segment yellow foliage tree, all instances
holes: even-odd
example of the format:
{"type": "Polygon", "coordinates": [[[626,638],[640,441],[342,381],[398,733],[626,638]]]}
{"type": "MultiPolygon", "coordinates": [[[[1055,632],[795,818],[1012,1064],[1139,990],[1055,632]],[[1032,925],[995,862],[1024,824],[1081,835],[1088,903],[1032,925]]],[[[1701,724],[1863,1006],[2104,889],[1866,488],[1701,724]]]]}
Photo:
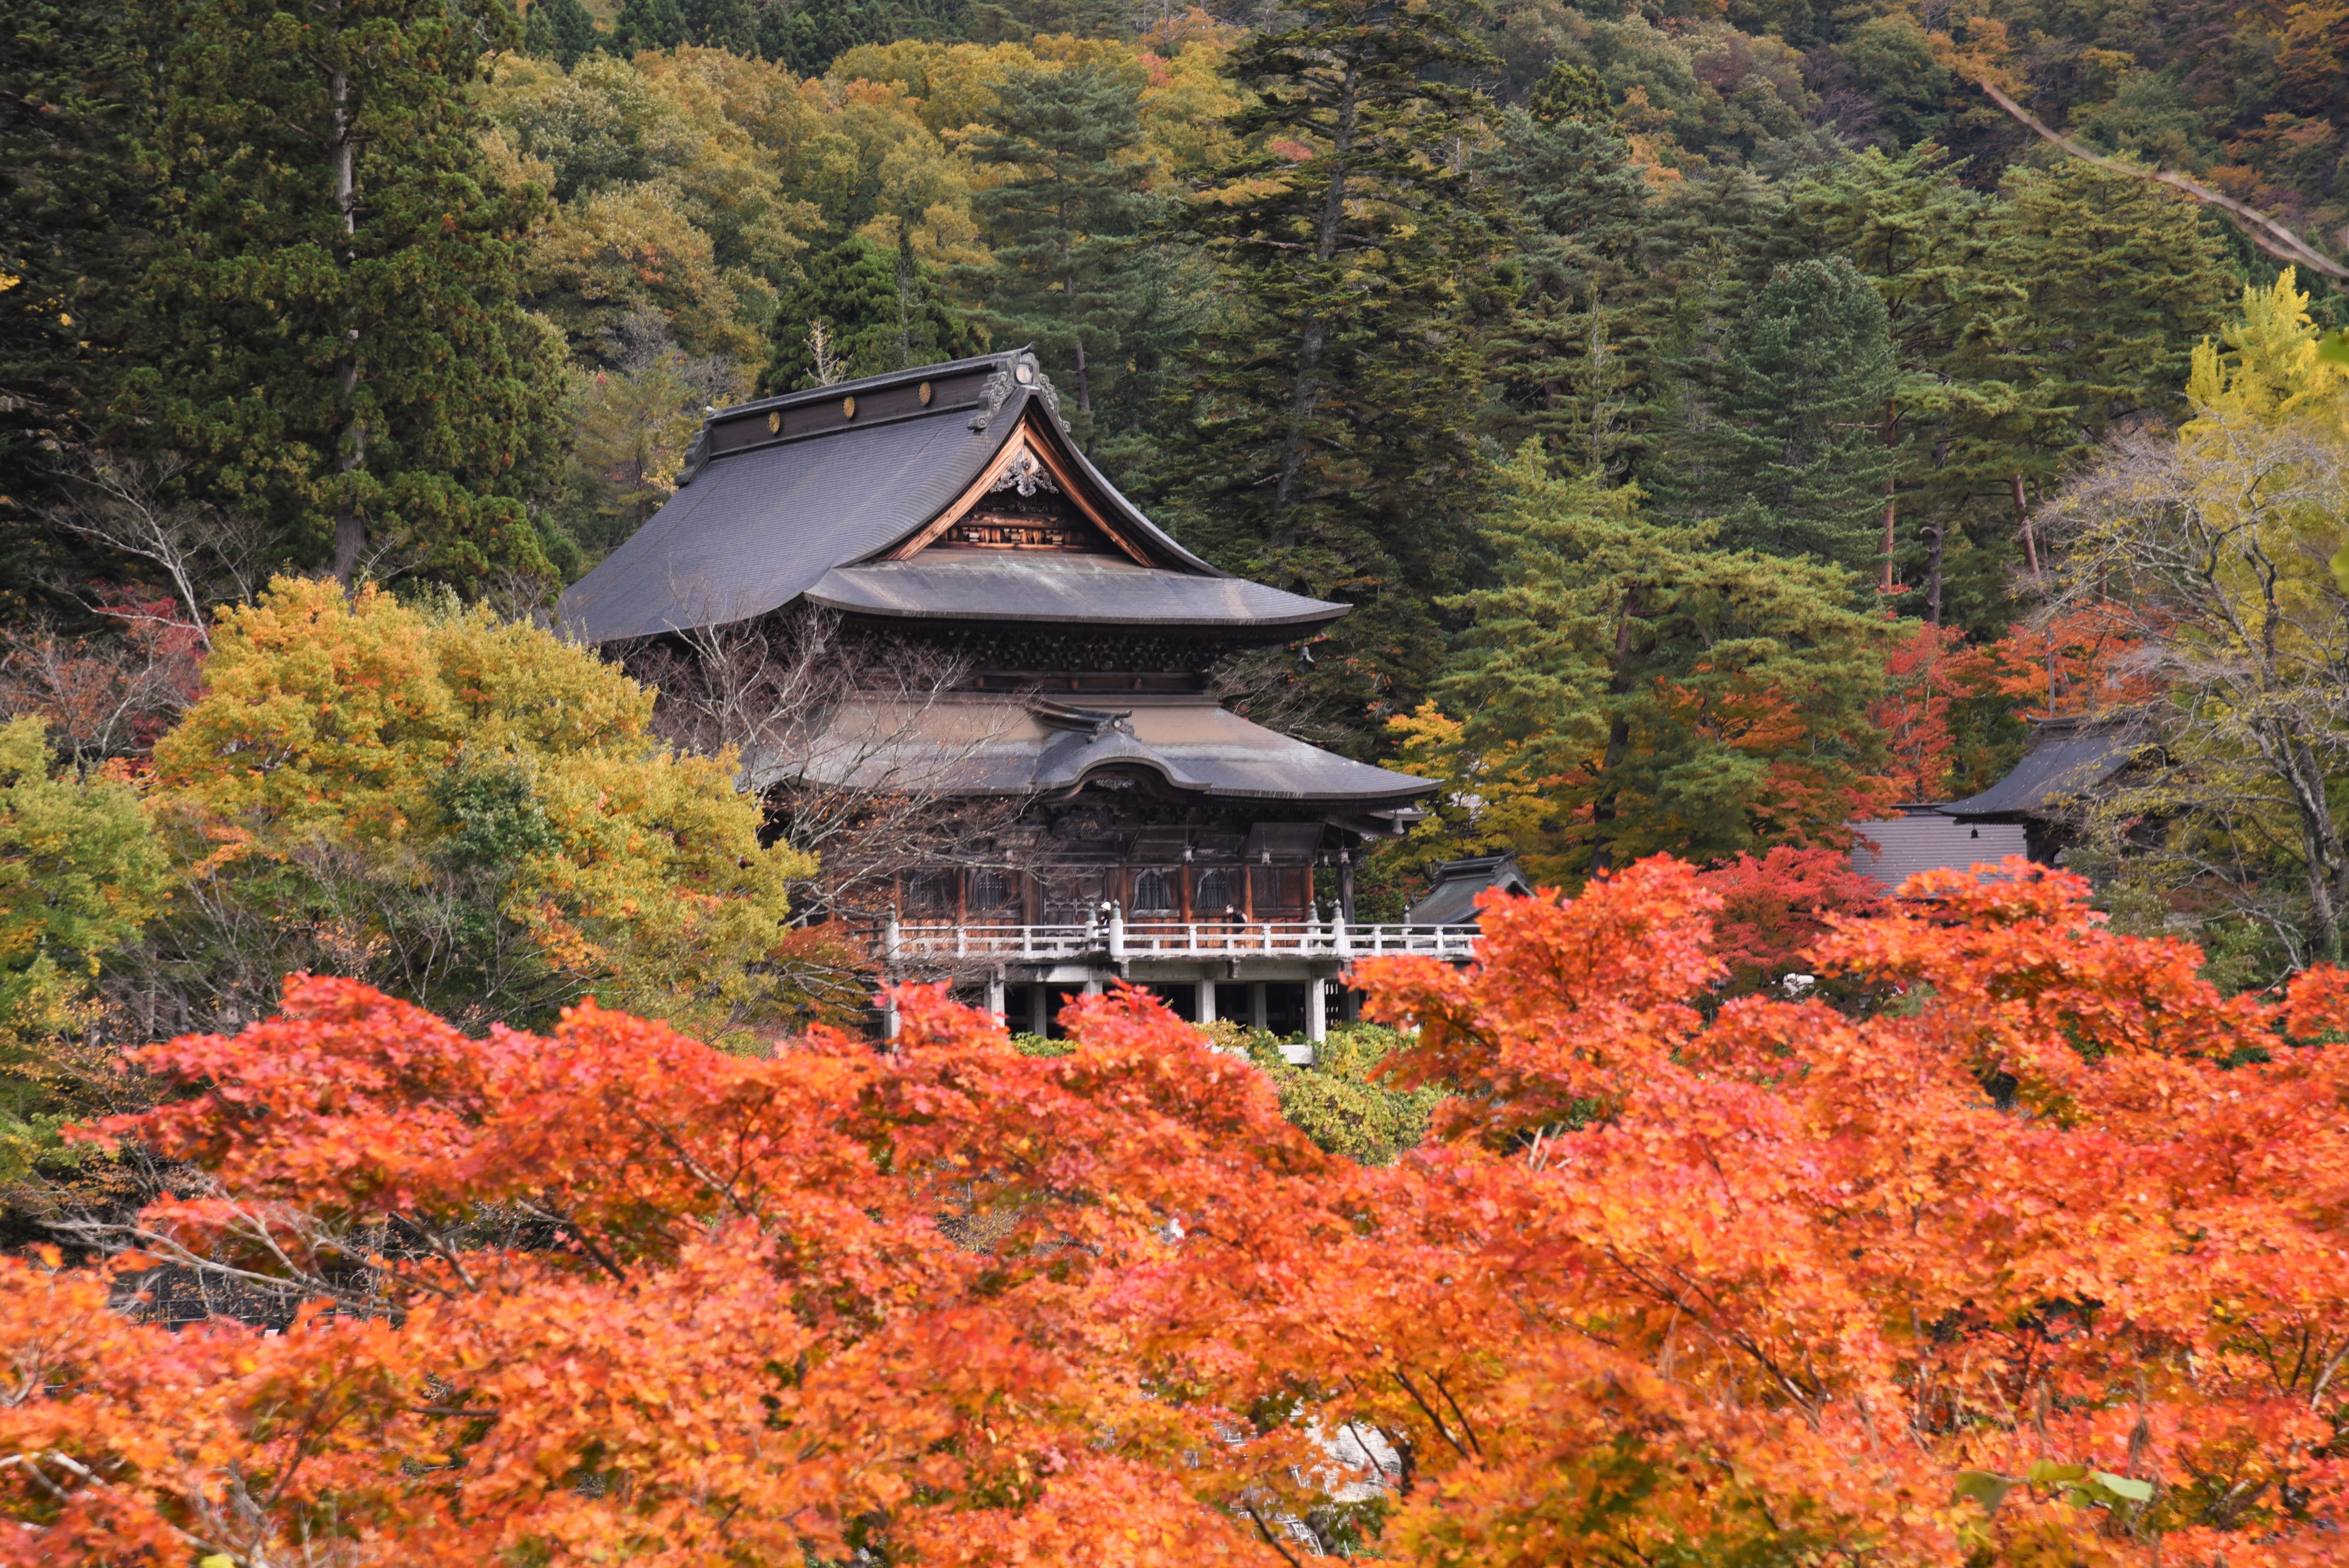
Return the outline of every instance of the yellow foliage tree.
{"type": "Polygon", "coordinates": [[[57,1128],[104,1103],[88,1092],[99,1065],[72,1039],[90,1019],[88,983],[104,954],[133,938],[154,910],[168,871],[130,786],[119,777],[53,775],[44,719],[28,717],[0,726],[0,1182],[18,1180],[37,1158],[58,1150],[57,1128]]]}
{"type": "Polygon", "coordinates": [[[2176,904],[2225,903],[2269,929],[2292,960],[2340,954],[2349,906],[2349,837],[2338,802],[2338,781],[2349,768],[2349,589],[2335,574],[2349,541],[2349,435],[2342,420],[2349,371],[2328,359],[2291,270],[2271,287],[2244,290],[2240,319],[2194,351],[2187,390],[2194,416],[2175,434],[2139,431],[2116,438],[2066,491],[2055,517],[2073,535],[2061,582],[2065,603],[2102,608],[2142,650],[2138,665],[2164,687],[2151,711],[2162,745],[2143,754],[2127,786],[2099,801],[2094,818],[2118,873],[2176,904]]]}
{"type": "Polygon", "coordinates": [[[768,966],[788,916],[787,885],[814,872],[812,857],[759,842],[760,806],[738,788],[734,758],[678,755],[651,733],[654,695],[583,647],[481,609],[413,607],[371,587],[348,599],[329,583],[281,578],[253,605],[222,612],[203,696],[155,748],[153,801],[189,852],[200,911],[268,900],[279,930],[291,922],[318,934],[306,957],[457,1006],[478,1021],[543,1016],[584,993],[742,1041],[781,1020],[792,1001],[768,966]]]}

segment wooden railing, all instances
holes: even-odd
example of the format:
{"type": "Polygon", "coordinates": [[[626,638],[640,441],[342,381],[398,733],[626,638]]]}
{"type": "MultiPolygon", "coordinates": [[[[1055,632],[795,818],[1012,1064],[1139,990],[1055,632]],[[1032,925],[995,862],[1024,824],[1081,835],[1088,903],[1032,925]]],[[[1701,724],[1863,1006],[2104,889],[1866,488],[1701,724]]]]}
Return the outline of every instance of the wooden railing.
{"type": "Polygon", "coordinates": [[[887,920],[880,934],[884,961],[891,965],[952,962],[1035,961],[1102,957],[1112,962],[1152,959],[1195,960],[1263,958],[1352,959],[1387,954],[1418,954],[1459,963],[1473,958],[1477,927],[1351,923],[1337,917],[1293,922],[1173,922],[1128,918],[1113,911],[1079,924],[1038,925],[887,920]]]}

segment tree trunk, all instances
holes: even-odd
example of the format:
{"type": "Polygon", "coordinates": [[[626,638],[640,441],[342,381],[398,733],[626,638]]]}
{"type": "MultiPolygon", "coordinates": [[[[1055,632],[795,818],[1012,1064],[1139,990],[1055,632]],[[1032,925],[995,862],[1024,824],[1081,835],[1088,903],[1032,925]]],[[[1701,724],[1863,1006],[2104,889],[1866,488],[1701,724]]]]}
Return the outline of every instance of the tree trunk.
{"type": "MultiPolygon", "coordinates": [[[[1897,509],[1896,502],[1897,476],[1888,475],[1883,484],[1882,536],[1883,566],[1880,592],[1888,596],[1894,593],[1897,509]]],[[[1897,445],[1898,404],[1889,397],[1885,403],[1882,423],[1883,441],[1888,449],[1897,445]]]]}
{"type": "Polygon", "coordinates": [[[2027,569],[2034,579],[2039,577],[2041,570],[2034,535],[2028,511],[2023,476],[2017,472],[2011,478],[2012,493],[2021,537],[2025,554],[2027,569]]]}
{"type": "MultiPolygon", "coordinates": [[[[1602,789],[1593,802],[1593,830],[1591,868],[1594,873],[1611,869],[1613,856],[1609,827],[1616,818],[1617,788],[1612,777],[1628,750],[1629,721],[1619,713],[1610,721],[1608,744],[1601,764],[1602,789]]],[[[1619,697],[1627,694],[1630,686],[1629,658],[1632,645],[1632,629],[1640,595],[1636,585],[1625,593],[1614,649],[1609,693],[1619,697]]]]}
{"type": "MultiPolygon", "coordinates": [[[[356,133],[348,105],[350,83],[347,73],[337,69],[329,76],[329,95],[333,107],[332,161],[336,200],[343,225],[343,241],[336,252],[337,265],[347,277],[355,261],[356,206],[356,133]]],[[[364,467],[367,432],[353,407],[360,377],[359,331],[354,325],[345,329],[345,356],[339,368],[340,390],[350,423],[336,459],[336,472],[347,479],[364,467]]],[[[367,540],[365,518],[346,492],[337,505],[335,521],[333,571],[337,581],[347,592],[352,588],[367,540]]]]}
{"type": "Polygon", "coordinates": [[[1937,628],[1942,624],[1942,575],[1946,523],[1938,521],[1922,530],[1928,543],[1926,614],[1927,623],[1937,628]]]}

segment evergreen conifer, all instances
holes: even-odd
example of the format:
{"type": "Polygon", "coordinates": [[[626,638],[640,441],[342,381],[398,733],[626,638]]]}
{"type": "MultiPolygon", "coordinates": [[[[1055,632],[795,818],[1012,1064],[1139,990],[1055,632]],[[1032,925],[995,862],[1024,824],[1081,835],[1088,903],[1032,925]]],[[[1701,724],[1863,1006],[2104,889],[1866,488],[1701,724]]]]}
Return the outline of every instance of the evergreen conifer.
{"type": "Polygon", "coordinates": [[[678,0],[625,0],[616,19],[610,46],[616,53],[626,56],[646,51],[673,49],[688,40],[687,22],[678,0]]]}
{"type": "Polygon", "coordinates": [[[821,76],[840,54],[864,44],[882,43],[925,31],[904,8],[886,0],[766,0],[756,26],[757,49],[762,57],[782,63],[800,76],[821,76]]]}
{"type": "Polygon", "coordinates": [[[1475,448],[1484,335],[1506,304],[1494,288],[1498,240],[1484,188],[1468,175],[1465,154],[1489,123],[1489,104],[1455,82],[1483,62],[1475,7],[1363,0],[1307,0],[1287,27],[1253,34],[1235,49],[1225,68],[1256,100],[1231,122],[1262,151],[1237,162],[1195,208],[1192,226],[1227,273],[1234,307],[1196,355],[1179,463],[1166,483],[1188,535],[1222,563],[1252,576],[1359,605],[1338,628],[1320,678],[1344,684],[1351,700],[1410,706],[1432,673],[1443,642],[1432,598],[1464,583],[1482,459],[1475,448]]]}
{"type": "Polygon", "coordinates": [[[1895,386],[1885,304],[1868,281],[1839,257],[1784,266],[1746,304],[1723,347],[1718,396],[1701,422],[1682,430],[1676,472],[1659,476],[1656,488],[1667,509],[1689,519],[1721,519],[1723,545],[1785,555],[1807,555],[1864,572],[1878,558],[1883,486],[1899,459],[1881,439],[1878,417],[1895,386]]]}
{"type": "Polygon", "coordinates": [[[524,33],[524,51],[537,57],[554,60],[568,70],[585,55],[595,50],[602,40],[592,14],[580,0],[536,0],[529,8],[524,33]]]}
{"type": "Polygon", "coordinates": [[[49,582],[82,583],[110,573],[114,563],[91,558],[83,542],[44,524],[46,510],[64,500],[55,443],[74,441],[101,418],[129,314],[122,308],[152,241],[151,191],[140,177],[135,146],[153,108],[137,15],[113,0],[0,0],[0,37],[9,42],[8,91],[0,94],[0,593],[11,605],[30,600],[69,611],[77,607],[49,582]]]}
{"type": "Polygon", "coordinates": [[[1632,408],[1640,401],[1646,344],[1635,334],[1646,280],[1639,260],[1647,190],[1594,70],[1561,64],[1536,88],[1526,109],[1503,115],[1500,141],[1481,161],[1480,170],[1496,187],[1515,192],[1520,289],[1506,333],[1495,345],[1495,367],[1508,414],[1502,422],[1510,434],[1537,434],[1588,472],[1616,476],[1629,461],[1632,408]]]}
{"type": "Polygon", "coordinates": [[[1851,576],[1837,567],[1723,548],[1712,523],[1677,523],[1644,513],[1637,487],[1602,488],[1586,476],[1560,477],[1529,442],[1504,474],[1490,526],[1499,582],[1457,601],[1468,621],[1438,689],[1444,707],[1460,715],[1463,786],[1498,804],[1522,790],[1530,833],[1518,846],[1542,853],[1546,873],[1578,877],[1661,851],[1703,861],[1770,841],[1833,842],[1865,800],[1882,743],[1868,723],[1868,704],[1882,683],[1884,622],[1854,605],[1851,576]]]}
{"type": "Polygon", "coordinates": [[[700,46],[723,48],[745,58],[756,56],[758,16],[751,0],[680,0],[686,41],[700,46]]]}
{"type": "Polygon", "coordinates": [[[1092,449],[1097,400],[1120,378],[1129,333],[1147,312],[1151,276],[1133,263],[1136,242],[1155,205],[1146,194],[1151,165],[1134,153],[1142,140],[1139,78],[1093,65],[1009,72],[995,88],[1001,105],[994,124],[965,143],[977,164],[1004,171],[1005,178],[975,192],[973,205],[992,247],[992,265],[979,272],[989,304],[987,321],[999,341],[1032,343],[1062,388],[1073,394],[1072,428],[1088,449],[1092,449]]]}
{"type": "Polygon", "coordinates": [[[895,254],[857,235],[807,259],[799,284],[780,302],[772,317],[771,358],[759,381],[758,393],[765,396],[963,357],[985,351],[985,331],[949,304],[934,269],[917,261],[903,236],[895,254]],[[823,327],[828,356],[836,365],[836,375],[823,375],[810,338],[818,324],[823,327]]]}
{"type": "Polygon", "coordinates": [[[171,221],[131,302],[130,371],[115,398],[118,438],[171,447],[191,461],[202,497],[274,523],[285,559],[303,566],[326,562],[347,583],[371,551],[390,550],[408,565],[461,581],[497,567],[549,573],[527,506],[560,467],[561,342],[517,304],[518,241],[546,199],[534,187],[506,187],[489,170],[466,115],[466,81],[479,67],[480,36],[440,0],[359,0],[297,17],[269,0],[204,0],[190,8],[162,70],[163,116],[150,151],[171,221]]]}

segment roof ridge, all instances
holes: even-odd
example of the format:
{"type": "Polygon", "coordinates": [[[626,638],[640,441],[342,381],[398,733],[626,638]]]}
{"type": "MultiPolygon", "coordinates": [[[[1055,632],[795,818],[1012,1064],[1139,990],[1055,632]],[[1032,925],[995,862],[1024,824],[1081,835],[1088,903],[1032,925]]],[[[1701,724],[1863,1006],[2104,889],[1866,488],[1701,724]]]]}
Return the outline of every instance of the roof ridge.
{"type": "Polygon", "coordinates": [[[750,412],[792,408],[899,386],[943,378],[946,375],[965,373],[991,366],[1001,371],[1011,371],[1024,356],[1040,379],[1044,373],[1031,346],[1022,344],[1019,347],[963,359],[916,366],[812,388],[804,388],[712,409],[704,415],[704,427],[715,419],[738,418],[750,412]]]}

